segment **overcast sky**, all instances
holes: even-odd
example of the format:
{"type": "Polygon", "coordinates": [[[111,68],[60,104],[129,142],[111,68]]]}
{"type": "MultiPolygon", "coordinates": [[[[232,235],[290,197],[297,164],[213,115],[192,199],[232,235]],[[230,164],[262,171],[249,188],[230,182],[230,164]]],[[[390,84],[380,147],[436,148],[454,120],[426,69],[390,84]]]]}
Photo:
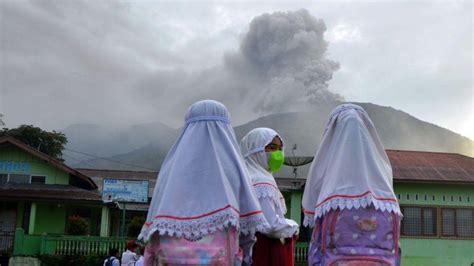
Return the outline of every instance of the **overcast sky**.
{"type": "Polygon", "coordinates": [[[107,1],[21,1],[1,0],[0,5],[0,112],[7,127],[15,127],[21,124],[32,124],[48,129],[60,129],[75,123],[122,125],[161,121],[177,128],[181,123],[187,106],[195,100],[212,97],[223,102],[229,107],[235,125],[272,112],[298,111],[300,106],[310,106],[326,101],[339,100],[369,102],[402,110],[422,120],[433,123],[474,139],[473,44],[473,5],[471,1],[446,1],[288,2],[265,1],[233,3],[209,2],[107,1]]]}

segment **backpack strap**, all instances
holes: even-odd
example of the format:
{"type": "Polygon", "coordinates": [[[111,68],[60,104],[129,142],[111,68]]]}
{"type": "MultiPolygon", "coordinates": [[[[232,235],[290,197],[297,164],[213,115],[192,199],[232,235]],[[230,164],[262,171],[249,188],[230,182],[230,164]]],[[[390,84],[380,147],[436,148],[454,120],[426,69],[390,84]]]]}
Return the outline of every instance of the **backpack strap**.
{"type": "Polygon", "coordinates": [[[399,255],[399,217],[394,213],[392,213],[392,222],[393,230],[392,228],[393,233],[393,237],[395,253],[395,257],[399,255]]]}
{"type": "Polygon", "coordinates": [[[330,236],[329,248],[331,249],[335,248],[334,236],[335,228],[335,227],[340,210],[336,208],[336,211],[327,213],[327,217],[323,218],[321,237],[322,237],[322,254],[325,254],[327,246],[326,241],[326,240],[328,228],[329,225],[329,238],[330,236]]]}
{"type": "Polygon", "coordinates": [[[341,210],[337,209],[336,210],[333,215],[331,220],[330,229],[330,238],[329,247],[330,249],[334,249],[335,247],[335,241],[334,237],[336,224],[337,223],[337,219],[339,215],[340,211],[341,210]]]}
{"type": "Polygon", "coordinates": [[[326,251],[326,237],[327,233],[326,231],[329,218],[331,215],[331,213],[328,213],[326,217],[322,217],[321,240],[322,245],[321,246],[322,254],[324,255],[326,251]]]}

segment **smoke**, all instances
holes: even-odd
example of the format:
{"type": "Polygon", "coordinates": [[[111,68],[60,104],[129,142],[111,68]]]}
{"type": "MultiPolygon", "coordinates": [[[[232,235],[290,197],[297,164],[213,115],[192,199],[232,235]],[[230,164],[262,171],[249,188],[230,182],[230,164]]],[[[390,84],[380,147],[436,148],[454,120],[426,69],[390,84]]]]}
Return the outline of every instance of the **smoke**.
{"type": "MultiPolygon", "coordinates": [[[[298,111],[318,103],[340,100],[340,96],[328,91],[328,83],[339,66],[336,62],[326,59],[328,43],[324,39],[326,27],[323,21],[314,17],[306,10],[265,14],[253,18],[244,33],[240,24],[230,31],[227,26],[223,28],[228,34],[220,32],[209,37],[207,30],[223,19],[219,16],[213,21],[192,20],[192,13],[168,17],[166,10],[172,10],[174,6],[106,1],[92,4],[88,1],[1,1],[0,6],[0,34],[1,38],[0,83],[0,113],[5,115],[3,121],[12,127],[25,123],[51,129],[60,129],[76,123],[110,124],[119,126],[157,121],[180,127],[186,107],[198,100],[209,98],[221,101],[230,109],[235,125],[263,115],[279,112],[298,111]],[[175,17],[190,17],[190,21],[175,17]]],[[[200,13],[208,9],[195,5],[200,13]]]]}
{"type": "MultiPolygon", "coordinates": [[[[292,12],[277,12],[270,14],[265,14],[255,18],[251,21],[249,30],[242,40],[240,47],[240,53],[233,55],[242,59],[228,60],[227,67],[234,69],[233,63],[240,62],[249,65],[245,68],[254,70],[259,75],[261,92],[259,100],[260,104],[256,104],[255,109],[261,111],[274,112],[291,110],[302,104],[326,103],[343,100],[342,97],[329,91],[328,84],[332,77],[332,73],[339,68],[339,64],[326,58],[328,42],[324,40],[324,34],[326,27],[323,21],[314,17],[305,9],[292,12]]],[[[247,75],[236,70],[236,75],[241,76],[247,75]]],[[[242,66],[235,69],[243,69],[242,66]]]]}
{"type": "Polygon", "coordinates": [[[176,70],[156,73],[141,81],[140,92],[137,96],[142,101],[157,102],[164,98],[171,98],[179,92],[179,98],[167,103],[162,101],[160,107],[171,110],[188,105],[199,99],[210,98],[224,102],[237,117],[254,117],[260,115],[275,113],[306,110],[315,104],[343,101],[342,97],[328,90],[328,83],[331,79],[333,72],[339,68],[339,64],[326,58],[328,42],[323,38],[326,27],[323,21],[314,17],[305,8],[297,11],[277,12],[256,17],[251,21],[247,32],[241,37],[238,51],[229,52],[224,56],[222,64],[214,67],[199,71],[176,70]]]}

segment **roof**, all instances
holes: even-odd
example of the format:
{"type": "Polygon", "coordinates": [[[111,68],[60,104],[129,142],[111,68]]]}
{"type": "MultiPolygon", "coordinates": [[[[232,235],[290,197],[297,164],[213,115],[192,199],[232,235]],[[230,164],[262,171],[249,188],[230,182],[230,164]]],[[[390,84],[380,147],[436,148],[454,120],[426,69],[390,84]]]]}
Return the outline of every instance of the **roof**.
{"type": "Polygon", "coordinates": [[[81,173],[74,169],[69,167],[60,161],[44,153],[39,151],[24,143],[12,137],[8,136],[0,137],[0,147],[6,145],[12,145],[48,163],[56,168],[76,177],[82,181],[86,184],[92,189],[97,189],[97,186],[88,176],[81,173]]]}
{"type": "MultiPolygon", "coordinates": [[[[388,156],[393,170],[393,177],[395,182],[420,182],[439,183],[474,184],[474,158],[454,153],[431,152],[419,151],[395,150],[385,150],[388,156]]],[[[292,168],[288,167],[283,167],[281,171],[277,173],[277,178],[293,176],[295,178],[305,179],[310,168],[310,164],[306,164],[298,167],[295,172],[291,173],[292,168]]]]}
{"type": "Polygon", "coordinates": [[[396,150],[386,150],[388,156],[392,166],[394,181],[423,181],[449,183],[474,183],[474,158],[458,154],[450,153],[416,151],[396,150]]]}
{"type": "MultiPolygon", "coordinates": [[[[452,153],[429,152],[415,151],[393,150],[386,150],[392,166],[394,179],[395,182],[417,182],[469,184],[474,184],[474,158],[452,153]]],[[[149,180],[149,196],[153,195],[153,192],[158,174],[158,172],[93,169],[81,169],[76,169],[84,174],[89,176],[95,181],[101,192],[104,178],[108,178],[132,180],[149,180]]],[[[292,173],[293,167],[286,166],[282,167],[282,171],[278,172],[276,176],[276,181],[281,190],[296,190],[301,189],[304,185],[307,174],[310,164],[297,167],[297,173],[292,173]]],[[[303,157],[304,161],[309,162],[311,157],[303,157]]]]}
{"type": "Polygon", "coordinates": [[[0,185],[0,198],[5,198],[12,199],[16,198],[23,199],[32,199],[36,200],[39,199],[52,200],[50,199],[58,200],[81,201],[87,201],[102,202],[101,196],[98,192],[79,188],[71,185],[58,185],[36,184],[16,184],[9,183],[0,185]]]}

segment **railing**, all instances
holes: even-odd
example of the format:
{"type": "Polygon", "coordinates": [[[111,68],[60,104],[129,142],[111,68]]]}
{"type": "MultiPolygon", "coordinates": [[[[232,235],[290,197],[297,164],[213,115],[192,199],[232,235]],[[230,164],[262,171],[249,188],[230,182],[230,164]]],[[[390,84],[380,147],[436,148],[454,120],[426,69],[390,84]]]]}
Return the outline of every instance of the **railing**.
{"type": "Polygon", "coordinates": [[[25,235],[22,229],[16,229],[15,240],[14,255],[36,255],[40,254],[57,255],[79,255],[100,254],[104,255],[108,253],[110,248],[116,248],[119,250],[125,250],[126,242],[132,238],[114,237],[80,236],[54,235],[25,235]]]}
{"type": "Polygon", "coordinates": [[[110,248],[115,248],[118,250],[125,250],[126,242],[131,238],[102,237],[97,237],[91,236],[87,237],[79,236],[42,236],[40,254],[70,255],[79,255],[102,254],[107,254],[110,248]]]}
{"type": "Polygon", "coordinates": [[[297,242],[295,246],[295,261],[299,262],[303,262],[307,261],[308,257],[308,251],[309,247],[308,243],[304,242],[297,242]]]}
{"type": "Polygon", "coordinates": [[[0,254],[3,253],[9,253],[11,252],[13,248],[14,236],[14,232],[0,232],[0,254]]]}
{"type": "MultiPolygon", "coordinates": [[[[61,255],[78,255],[101,254],[107,254],[110,248],[116,248],[119,250],[124,250],[127,242],[131,238],[115,237],[78,236],[71,236],[61,235],[57,236],[49,235],[25,235],[22,229],[17,229],[15,237],[15,246],[14,255],[33,255],[38,254],[61,255]]],[[[303,262],[307,261],[309,244],[305,242],[297,242],[295,246],[295,262],[303,262]]]]}

